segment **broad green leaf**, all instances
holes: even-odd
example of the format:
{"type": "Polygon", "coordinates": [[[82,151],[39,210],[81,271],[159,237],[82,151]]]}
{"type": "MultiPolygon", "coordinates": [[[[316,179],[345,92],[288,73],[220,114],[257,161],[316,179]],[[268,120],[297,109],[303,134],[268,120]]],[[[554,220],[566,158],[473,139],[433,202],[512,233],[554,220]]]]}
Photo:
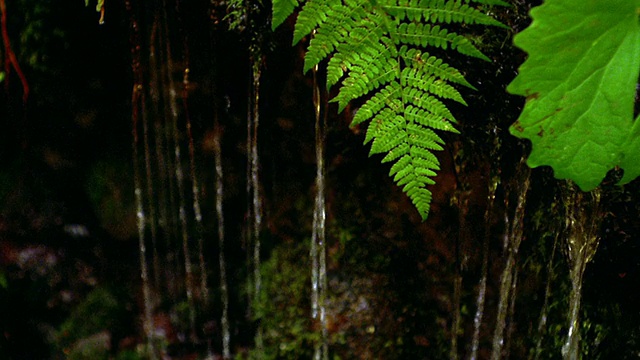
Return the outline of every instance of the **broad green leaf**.
{"type": "Polygon", "coordinates": [[[532,167],[547,165],[552,167],[557,178],[574,180],[585,192],[598,186],[608,171],[617,165],[625,170],[624,183],[640,175],[640,130],[633,118],[635,92],[640,68],[640,0],[546,0],[544,4],[530,11],[533,21],[531,26],[515,37],[514,43],[530,55],[520,68],[519,74],[507,89],[511,93],[526,96],[526,104],[520,117],[510,130],[513,135],[531,140],[533,149],[527,163],[532,167]]]}
{"type": "Polygon", "coordinates": [[[5,73],[0,71],[0,81],[1,83],[4,79],[5,75],[5,73]]]}

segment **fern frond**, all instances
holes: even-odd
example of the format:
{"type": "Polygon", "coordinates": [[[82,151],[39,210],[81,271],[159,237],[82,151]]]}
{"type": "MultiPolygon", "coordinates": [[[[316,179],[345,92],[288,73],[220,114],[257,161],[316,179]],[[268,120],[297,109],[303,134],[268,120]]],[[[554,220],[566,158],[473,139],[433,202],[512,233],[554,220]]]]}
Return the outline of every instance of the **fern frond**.
{"type": "Polygon", "coordinates": [[[397,112],[402,106],[400,98],[402,89],[400,83],[394,81],[382,88],[377,93],[358,109],[352,121],[351,126],[354,126],[370,119],[382,109],[386,106],[397,112]]]}
{"type": "MultiPolygon", "coordinates": [[[[448,24],[476,25],[506,27],[482,10],[470,5],[472,0],[307,0],[299,14],[294,33],[294,44],[313,32],[304,64],[305,72],[327,59],[327,88],[341,82],[340,92],[330,101],[338,103],[341,111],[351,100],[367,97],[352,119],[352,127],[370,120],[363,143],[371,145],[370,155],[384,153],[382,161],[392,163],[389,174],[410,198],[424,220],[427,216],[432,196],[427,186],[434,183],[433,178],[440,167],[435,152],[443,149],[444,141],[435,131],[459,132],[454,126],[456,121],[445,102],[452,101],[467,105],[456,86],[473,87],[458,70],[426,51],[430,48],[442,49],[485,60],[489,60],[468,38],[447,28],[448,24]]],[[[282,8],[278,13],[278,21],[283,18],[294,0],[277,0],[274,5],[282,8]]],[[[503,0],[475,0],[475,3],[504,5],[503,0]]]]}
{"type": "Polygon", "coordinates": [[[350,42],[339,46],[335,55],[329,61],[327,68],[327,88],[329,88],[338,82],[347,70],[357,66],[364,67],[369,64],[374,63],[378,63],[379,59],[386,59],[397,56],[395,52],[395,47],[391,46],[390,39],[381,37],[385,28],[381,22],[373,23],[368,26],[354,29],[350,35],[350,42]]]}
{"type": "Polygon", "coordinates": [[[408,49],[406,46],[401,48],[400,52],[408,66],[412,66],[425,74],[432,74],[443,80],[463,85],[469,88],[476,90],[471,84],[467,82],[463,75],[456,69],[443,62],[443,60],[434,56],[429,55],[429,53],[422,53],[416,49],[408,49]]]}
{"type": "Polygon", "coordinates": [[[433,23],[455,23],[474,24],[491,25],[505,28],[507,27],[490,16],[474,8],[462,3],[456,1],[434,0],[398,0],[397,3],[385,6],[384,9],[391,15],[402,21],[406,19],[412,22],[418,22],[425,21],[433,23]]]}
{"type": "Polygon", "coordinates": [[[452,121],[425,110],[409,105],[407,108],[404,115],[408,121],[414,122],[424,126],[438,130],[447,131],[453,132],[459,134],[459,131],[453,126],[452,121]]]}
{"type": "Polygon", "coordinates": [[[341,0],[309,0],[304,5],[298,16],[294,30],[293,43],[295,45],[304,37],[308,35],[321,24],[327,20],[327,18],[332,16],[331,12],[326,10],[337,6],[341,6],[342,2],[341,0]]]}
{"type": "Polygon", "coordinates": [[[272,30],[274,30],[281,24],[293,13],[295,9],[299,4],[298,0],[272,0],[272,30]]]}
{"type": "Polygon", "coordinates": [[[342,111],[351,100],[358,98],[396,79],[397,79],[400,68],[398,61],[394,58],[390,58],[380,66],[371,66],[367,68],[359,67],[354,67],[351,71],[348,76],[343,82],[343,86],[338,95],[330,101],[339,103],[339,111],[342,111]]]}
{"type": "MultiPolygon", "coordinates": [[[[317,28],[316,33],[310,43],[305,59],[303,71],[306,72],[316,65],[334,51],[338,44],[347,42],[350,38],[352,32],[354,28],[365,27],[368,22],[362,20],[367,18],[370,10],[366,2],[355,0],[343,0],[341,5],[336,5],[331,9],[333,16],[330,17],[317,28]]],[[[319,0],[310,0],[313,1],[321,1],[319,0]]]]}
{"type": "Polygon", "coordinates": [[[508,3],[502,0],[464,0],[464,2],[469,3],[475,3],[487,5],[496,6],[503,6],[508,7],[512,6],[508,3]]]}
{"type": "Polygon", "coordinates": [[[409,23],[401,23],[395,34],[399,41],[405,44],[417,45],[423,47],[432,46],[446,50],[449,48],[456,50],[462,54],[490,61],[490,59],[474,46],[469,39],[456,33],[450,33],[447,29],[442,28],[438,25],[432,26],[428,24],[416,23],[413,22],[409,23]]]}
{"type": "Polygon", "coordinates": [[[403,87],[409,87],[419,89],[425,92],[430,93],[445,99],[451,99],[466,106],[467,104],[462,97],[459,91],[445,81],[439,79],[434,76],[424,77],[424,74],[417,69],[413,68],[406,68],[402,70],[401,79],[401,83],[403,87]]]}

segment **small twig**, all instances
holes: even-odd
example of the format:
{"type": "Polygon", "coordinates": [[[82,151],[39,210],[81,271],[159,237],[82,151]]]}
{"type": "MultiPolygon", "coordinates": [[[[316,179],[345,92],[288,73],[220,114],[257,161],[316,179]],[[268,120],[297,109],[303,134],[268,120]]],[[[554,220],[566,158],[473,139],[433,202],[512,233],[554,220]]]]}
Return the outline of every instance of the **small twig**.
{"type": "Polygon", "coordinates": [[[15,54],[12,49],[7,29],[7,20],[5,0],[0,0],[0,23],[4,48],[6,56],[4,65],[7,78],[5,84],[7,90],[9,82],[8,77],[12,66],[15,69],[23,88],[23,102],[26,103],[29,93],[29,86],[26,78],[20,67],[15,54]]]}

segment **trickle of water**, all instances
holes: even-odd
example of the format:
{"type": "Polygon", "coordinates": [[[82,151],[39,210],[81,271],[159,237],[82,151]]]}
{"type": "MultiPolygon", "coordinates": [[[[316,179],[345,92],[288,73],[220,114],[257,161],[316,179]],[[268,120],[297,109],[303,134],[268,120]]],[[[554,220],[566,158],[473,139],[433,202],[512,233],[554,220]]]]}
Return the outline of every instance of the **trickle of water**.
{"type": "Polygon", "coordinates": [[[485,230],[482,247],[482,256],[481,275],[478,286],[478,294],[476,300],[476,312],[474,316],[474,329],[472,339],[472,343],[469,358],[471,360],[476,360],[479,347],[480,331],[484,314],[484,307],[486,299],[486,292],[488,273],[489,247],[492,219],[492,211],[495,200],[495,195],[500,179],[498,175],[494,173],[490,179],[488,196],[487,197],[487,206],[485,212],[485,230]]]}
{"type": "Polygon", "coordinates": [[[155,207],[153,185],[153,176],[151,160],[151,154],[149,142],[149,136],[148,114],[146,104],[146,97],[143,92],[140,99],[143,128],[143,140],[145,167],[147,197],[149,213],[149,222],[151,235],[153,272],[154,276],[154,285],[156,289],[159,289],[160,283],[160,268],[157,241],[156,212],[155,207]]]}
{"type": "Polygon", "coordinates": [[[191,258],[191,253],[189,243],[188,229],[184,191],[184,177],[182,169],[181,160],[180,146],[178,142],[178,132],[177,127],[174,128],[175,154],[175,160],[176,164],[175,168],[177,185],[179,194],[179,217],[181,226],[182,242],[182,249],[184,257],[186,292],[189,311],[189,319],[191,330],[191,336],[192,340],[195,340],[196,334],[195,318],[194,289],[193,272],[191,258]]]}
{"type": "MultiPolygon", "coordinates": [[[[154,131],[153,135],[155,142],[154,154],[157,165],[158,187],[158,207],[159,211],[158,220],[158,226],[159,234],[164,236],[167,245],[170,240],[169,225],[167,189],[167,166],[165,162],[165,150],[163,125],[162,123],[163,117],[161,111],[161,88],[159,75],[163,75],[162,68],[158,63],[159,53],[157,49],[156,44],[162,43],[159,25],[159,19],[158,10],[156,8],[152,28],[152,32],[149,51],[150,82],[149,87],[152,108],[151,110],[154,117],[154,131]]],[[[171,281],[165,269],[166,289],[171,293],[171,281]]],[[[157,289],[161,289],[159,282],[161,274],[159,270],[155,269],[155,273],[157,284],[155,284],[157,289]]],[[[157,254],[154,254],[154,261],[159,263],[160,261],[157,254]]],[[[166,245],[167,253],[170,247],[166,245]]],[[[168,261],[166,265],[171,264],[168,261]]]]}
{"type": "Polygon", "coordinates": [[[328,360],[328,327],[326,313],[327,285],[326,252],[326,219],[325,186],[324,145],[325,140],[326,118],[321,117],[321,109],[322,99],[317,80],[318,65],[313,70],[313,98],[315,114],[315,150],[317,168],[316,170],[314,211],[312,236],[310,250],[312,277],[312,319],[319,319],[321,328],[321,342],[314,348],[314,360],[328,360]]]}
{"type": "Polygon", "coordinates": [[[184,70],[183,85],[183,94],[182,98],[185,115],[186,126],[186,130],[188,141],[189,161],[190,171],[190,178],[192,186],[193,204],[193,209],[195,217],[199,264],[200,270],[200,282],[202,298],[205,308],[209,302],[209,296],[206,265],[204,257],[204,241],[203,239],[204,229],[200,204],[200,199],[198,182],[196,173],[195,154],[195,149],[192,131],[192,126],[188,110],[189,67],[184,70]]]}
{"type": "MultiPolygon", "coordinates": [[[[505,223],[505,244],[507,253],[507,257],[500,281],[500,292],[493,341],[491,360],[499,360],[502,356],[502,352],[504,345],[504,333],[506,325],[506,320],[509,309],[510,298],[515,295],[512,291],[517,274],[516,267],[516,260],[520,244],[523,238],[524,226],[524,216],[527,194],[530,182],[530,169],[525,163],[525,159],[523,156],[518,166],[518,173],[516,174],[514,183],[517,196],[516,206],[511,224],[505,223]]],[[[505,212],[508,212],[508,206],[505,206],[505,212]]],[[[508,200],[508,193],[504,198],[508,200]]],[[[504,219],[508,219],[507,215],[504,219]]]]}
{"type": "Polygon", "coordinates": [[[562,349],[562,355],[565,360],[580,360],[580,339],[579,314],[580,310],[582,281],[586,266],[595,254],[599,243],[600,211],[600,198],[601,192],[599,188],[584,194],[574,183],[569,183],[564,188],[565,208],[566,246],[565,251],[569,261],[570,269],[570,277],[572,286],[569,301],[570,306],[569,319],[569,327],[567,337],[562,349]]]}
{"type": "Polygon", "coordinates": [[[130,1],[125,2],[126,9],[130,16],[130,25],[131,29],[130,38],[130,43],[132,50],[132,68],[134,76],[134,84],[132,92],[132,159],[134,170],[134,190],[136,206],[141,273],[140,273],[142,284],[144,308],[144,322],[143,326],[147,342],[147,352],[150,359],[155,360],[156,356],[153,339],[153,331],[154,327],[153,323],[151,298],[146,251],[145,237],[146,219],[144,209],[144,202],[142,194],[142,189],[138,149],[139,143],[138,129],[140,97],[143,90],[142,85],[142,72],[141,68],[139,46],[140,42],[137,22],[130,1]]]}
{"type": "Polygon", "coordinates": [[[551,285],[553,277],[553,271],[555,255],[559,236],[559,231],[556,231],[555,234],[552,249],[551,257],[547,265],[547,276],[545,288],[545,293],[537,328],[537,337],[535,349],[532,355],[533,359],[538,360],[542,354],[542,340],[545,332],[549,307],[549,300],[551,292],[551,285]]]}
{"type": "Polygon", "coordinates": [[[508,311],[508,318],[511,319],[507,328],[506,333],[506,338],[504,342],[504,359],[509,359],[511,346],[510,345],[515,323],[514,319],[515,311],[515,305],[517,297],[517,287],[519,268],[517,262],[514,267],[512,279],[512,283],[510,293],[510,301],[508,311]]]}
{"type": "Polygon", "coordinates": [[[223,352],[223,359],[231,359],[230,346],[230,329],[228,317],[229,298],[226,271],[226,265],[224,249],[225,236],[224,229],[223,201],[224,197],[223,180],[223,174],[221,146],[221,130],[216,116],[214,134],[214,157],[216,177],[215,179],[216,197],[216,209],[218,226],[219,266],[220,286],[222,310],[221,320],[223,352]]]}
{"type": "MultiPolygon", "coordinates": [[[[190,336],[192,341],[196,341],[194,290],[193,269],[191,260],[186,209],[186,202],[184,184],[184,173],[182,167],[180,139],[178,127],[178,111],[176,85],[172,75],[174,70],[172,55],[170,47],[170,42],[166,40],[165,44],[166,66],[166,74],[168,83],[167,90],[168,94],[171,123],[170,130],[172,139],[174,164],[175,178],[177,190],[178,206],[178,215],[180,226],[182,242],[182,254],[184,258],[185,282],[187,301],[189,312],[190,336]]],[[[163,14],[163,26],[165,35],[169,33],[167,10],[166,0],[162,2],[163,14]]]]}
{"type": "Polygon", "coordinates": [[[162,97],[164,102],[164,140],[166,152],[165,162],[166,166],[166,176],[168,180],[168,202],[169,214],[167,218],[169,230],[166,234],[166,261],[168,265],[166,273],[167,277],[167,287],[171,292],[174,303],[177,303],[179,295],[183,290],[184,283],[181,279],[183,270],[179,261],[180,253],[179,233],[180,225],[178,218],[179,211],[176,190],[176,180],[173,175],[176,171],[174,148],[179,144],[175,142],[173,122],[177,123],[178,113],[174,81],[172,75],[174,71],[170,41],[166,1],[162,0],[160,6],[162,11],[161,24],[158,28],[159,34],[158,39],[160,45],[158,49],[162,63],[160,69],[162,97]]]}
{"type": "MultiPolygon", "coordinates": [[[[260,57],[254,57],[254,63],[252,67],[253,78],[252,95],[252,113],[250,117],[251,123],[251,139],[249,152],[250,154],[250,178],[252,193],[251,209],[252,223],[253,262],[253,302],[258,303],[260,299],[261,287],[261,260],[260,256],[261,252],[261,244],[260,235],[262,218],[259,177],[258,139],[259,117],[259,100],[261,69],[260,68],[260,57]]],[[[259,354],[263,354],[262,326],[258,324],[255,340],[257,350],[259,354]]]]}
{"type": "Polygon", "coordinates": [[[453,291],[451,304],[452,318],[450,333],[450,343],[449,360],[458,360],[459,354],[458,335],[460,331],[462,318],[461,313],[462,283],[463,282],[462,271],[465,261],[463,256],[462,247],[467,241],[468,235],[466,222],[469,208],[469,189],[468,182],[459,180],[462,178],[458,175],[463,173],[464,169],[464,161],[460,155],[464,153],[461,149],[462,144],[458,142],[454,144],[454,155],[455,173],[458,180],[454,196],[454,200],[457,205],[458,211],[458,235],[455,239],[455,265],[453,277],[453,291]]]}

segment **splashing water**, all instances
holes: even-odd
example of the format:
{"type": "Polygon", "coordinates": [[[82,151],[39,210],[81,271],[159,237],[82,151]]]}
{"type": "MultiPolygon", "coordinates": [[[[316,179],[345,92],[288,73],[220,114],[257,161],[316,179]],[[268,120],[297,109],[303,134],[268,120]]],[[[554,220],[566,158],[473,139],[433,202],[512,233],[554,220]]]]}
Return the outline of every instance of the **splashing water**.
{"type": "MultiPolygon", "coordinates": [[[[504,333],[506,325],[507,314],[509,311],[510,298],[515,296],[514,290],[517,275],[516,260],[521,241],[522,241],[524,228],[524,216],[527,194],[530,182],[530,169],[525,163],[525,159],[523,156],[518,166],[518,173],[515,177],[515,184],[519,186],[517,189],[517,200],[512,223],[509,226],[507,214],[505,217],[505,236],[504,243],[507,253],[507,257],[500,281],[500,291],[495,328],[493,338],[491,360],[498,360],[501,358],[504,345],[504,333]]],[[[508,203],[505,207],[505,212],[508,212],[508,203]]],[[[506,203],[509,195],[505,195],[506,203]]]]}
{"type": "Polygon", "coordinates": [[[599,188],[588,193],[583,193],[574,183],[569,183],[563,188],[566,211],[565,217],[566,237],[566,253],[570,267],[571,290],[569,301],[570,306],[568,335],[562,349],[562,355],[565,360],[578,360],[580,356],[580,338],[579,317],[581,298],[581,291],[584,272],[588,263],[595,254],[599,243],[600,211],[600,197],[601,193],[599,188]]]}

